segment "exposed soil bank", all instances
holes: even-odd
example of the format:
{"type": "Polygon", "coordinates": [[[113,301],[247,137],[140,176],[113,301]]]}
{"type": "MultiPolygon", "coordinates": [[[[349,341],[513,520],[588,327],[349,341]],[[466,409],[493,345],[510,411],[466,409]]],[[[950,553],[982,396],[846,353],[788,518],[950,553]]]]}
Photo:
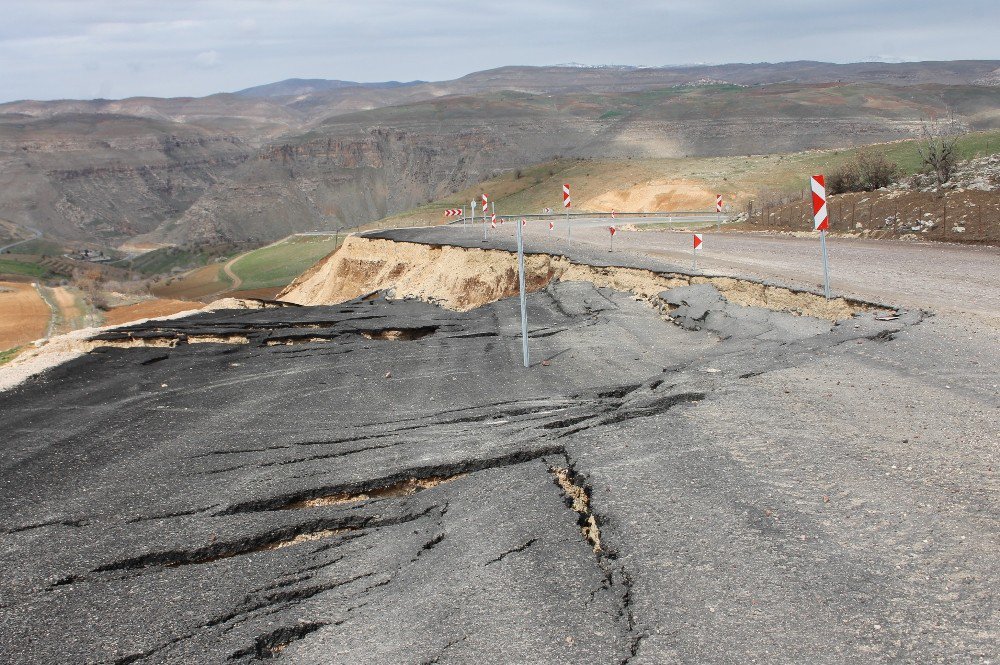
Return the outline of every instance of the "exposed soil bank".
{"type": "MultiPolygon", "coordinates": [[[[415,298],[436,303],[451,309],[466,311],[517,294],[518,287],[516,255],[508,251],[406,242],[352,235],[338,250],[316,264],[279,294],[279,299],[303,305],[337,304],[377,291],[388,290],[397,298],[415,298]]],[[[842,298],[827,300],[816,294],[744,279],[695,275],[615,266],[593,266],[574,262],[565,257],[542,253],[526,254],[527,289],[531,292],[541,290],[553,281],[580,281],[631,293],[652,303],[662,291],[683,286],[710,283],[729,301],[739,305],[763,307],[775,311],[789,312],[835,321],[851,317],[855,313],[879,308],[868,303],[842,298]]]]}

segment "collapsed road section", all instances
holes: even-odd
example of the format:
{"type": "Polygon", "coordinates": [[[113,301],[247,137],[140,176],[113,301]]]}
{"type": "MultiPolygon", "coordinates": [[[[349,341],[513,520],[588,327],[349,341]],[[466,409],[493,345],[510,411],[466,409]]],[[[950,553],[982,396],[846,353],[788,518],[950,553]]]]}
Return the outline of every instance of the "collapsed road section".
{"type": "MultiPolygon", "coordinates": [[[[803,294],[795,307],[739,303],[735,286],[681,278],[654,292],[565,277],[537,283],[528,301],[535,366],[521,368],[516,300],[499,297],[448,309],[437,305],[447,291],[410,292],[399,283],[430,267],[412,264],[342,303],[209,312],[104,331],[77,357],[0,394],[5,439],[0,480],[3,526],[0,650],[14,662],[81,663],[302,662],[656,662],[721,660],[850,661],[935,659],[957,651],[985,658],[997,640],[986,594],[996,574],[989,564],[990,543],[971,535],[996,519],[976,465],[958,479],[937,459],[938,475],[896,471],[902,459],[920,455],[905,424],[879,401],[900,399],[886,372],[905,384],[913,340],[927,324],[924,313],[843,300],[844,316],[823,316],[803,294]]],[[[356,268],[359,280],[381,272],[356,268]]]]}

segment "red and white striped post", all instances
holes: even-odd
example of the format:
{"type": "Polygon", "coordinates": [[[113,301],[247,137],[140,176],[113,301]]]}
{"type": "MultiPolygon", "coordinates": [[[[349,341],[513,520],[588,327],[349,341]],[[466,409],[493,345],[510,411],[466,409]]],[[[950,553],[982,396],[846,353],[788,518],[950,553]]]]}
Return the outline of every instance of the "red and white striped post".
{"type": "Polygon", "coordinates": [[[481,197],[482,201],[482,207],[483,229],[484,233],[483,238],[483,242],[487,242],[487,237],[488,229],[487,229],[488,195],[484,192],[481,197]]]}
{"type": "Polygon", "coordinates": [[[824,295],[828,300],[831,296],[829,278],[828,256],[826,244],[826,234],[829,227],[829,216],[826,198],[824,175],[815,175],[810,178],[814,216],[814,230],[819,231],[820,235],[824,281],[824,295]]]}
{"type": "Polygon", "coordinates": [[[571,206],[570,188],[568,184],[563,184],[563,205],[565,210],[567,227],[567,239],[571,244],[571,228],[569,222],[569,210],[571,206]]]}

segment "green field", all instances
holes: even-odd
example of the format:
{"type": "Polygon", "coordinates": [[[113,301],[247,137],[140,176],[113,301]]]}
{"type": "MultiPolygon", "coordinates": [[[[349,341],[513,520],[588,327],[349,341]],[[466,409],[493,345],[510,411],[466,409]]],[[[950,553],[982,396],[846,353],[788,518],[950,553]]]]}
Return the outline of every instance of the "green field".
{"type": "Polygon", "coordinates": [[[6,274],[23,275],[38,278],[43,278],[51,274],[46,268],[36,263],[30,263],[0,258],[0,274],[6,274]]]}
{"type": "Polygon", "coordinates": [[[212,246],[191,248],[187,247],[166,247],[141,254],[127,263],[129,267],[147,276],[166,273],[175,268],[192,269],[206,265],[222,257],[232,256],[237,253],[237,249],[230,245],[214,245],[212,246]]]}
{"type": "Polygon", "coordinates": [[[231,269],[242,281],[238,289],[243,290],[285,286],[312,265],[335,249],[338,241],[332,236],[292,236],[278,243],[249,252],[241,256],[231,264],[231,269]]]}
{"type": "Polygon", "coordinates": [[[172,278],[152,288],[152,292],[159,297],[182,299],[196,299],[205,300],[216,297],[226,292],[262,289],[275,289],[285,286],[323,257],[329,254],[345,238],[324,235],[316,236],[294,235],[271,245],[247,252],[230,261],[230,270],[241,280],[237,286],[225,272],[223,263],[211,264],[172,278]]]}

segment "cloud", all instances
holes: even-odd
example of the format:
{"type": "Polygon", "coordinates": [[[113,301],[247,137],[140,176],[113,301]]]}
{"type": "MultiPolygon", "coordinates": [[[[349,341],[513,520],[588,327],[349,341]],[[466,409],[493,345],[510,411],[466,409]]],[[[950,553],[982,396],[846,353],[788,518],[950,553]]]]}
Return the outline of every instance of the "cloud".
{"type": "Polygon", "coordinates": [[[237,23],[237,29],[241,32],[247,34],[253,34],[257,32],[258,26],[257,21],[253,18],[242,18],[237,23]]]}
{"type": "Polygon", "coordinates": [[[205,68],[211,68],[216,67],[219,65],[221,57],[217,50],[209,50],[198,53],[195,57],[195,61],[198,66],[205,68]]]}
{"type": "Polygon", "coordinates": [[[590,64],[674,64],[800,60],[859,61],[872,54],[940,59],[996,58],[994,27],[1000,23],[1000,3],[977,0],[923,1],[874,3],[869,0],[842,0],[835,5],[767,0],[633,0],[615,3],[600,0],[509,0],[487,3],[458,0],[369,0],[360,3],[307,0],[36,0],[5,3],[0,32],[0,101],[21,98],[47,99],[93,93],[112,80],[115,94],[171,96],[205,95],[293,77],[359,80],[439,80],[509,64],[549,64],[574,61],[590,64]]]}

